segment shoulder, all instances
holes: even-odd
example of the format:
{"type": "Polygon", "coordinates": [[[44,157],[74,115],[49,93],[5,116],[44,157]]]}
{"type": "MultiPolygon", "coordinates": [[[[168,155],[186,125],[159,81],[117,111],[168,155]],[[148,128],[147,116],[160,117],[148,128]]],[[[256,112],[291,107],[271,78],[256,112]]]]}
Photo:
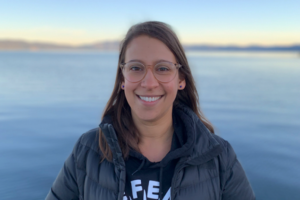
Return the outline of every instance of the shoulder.
{"type": "Polygon", "coordinates": [[[98,144],[99,138],[99,128],[94,128],[82,134],[80,138],[79,137],[78,142],[77,140],[78,146],[88,148],[94,151],[99,152],[98,144]]]}
{"type": "Polygon", "coordinates": [[[195,144],[196,152],[198,153],[200,152],[205,155],[211,155],[208,157],[212,158],[213,157],[217,157],[220,164],[223,169],[227,169],[234,164],[235,161],[237,160],[236,155],[231,145],[228,141],[217,135],[210,132],[201,121],[198,117],[195,121],[196,121],[196,129],[195,144]]]}
{"type": "Polygon", "coordinates": [[[232,147],[229,142],[216,135],[212,136],[218,141],[222,149],[222,153],[217,157],[220,175],[220,185],[222,189],[222,199],[255,199],[255,195],[249,182],[245,172],[234,151],[232,147]]]}
{"type": "Polygon", "coordinates": [[[81,135],[81,136],[77,141],[75,145],[72,153],[73,153],[76,163],[78,167],[83,168],[83,165],[85,165],[87,158],[90,156],[97,158],[96,160],[100,159],[101,154],[98,143],[99,139],[99,128],[95,128],[88,131],[81,135]]]}
{"type": "Polygon", "coordinates": [[[232,168],[236,161],[237,161],[237,157],[235,152],[231,145],[228,141],[217,135],[213,134],[211,134],[214,139],[219,143],[220,147],[222,150],[218,157],[219,160],[221,165],[222,170],[225,171],[232,168]]]}

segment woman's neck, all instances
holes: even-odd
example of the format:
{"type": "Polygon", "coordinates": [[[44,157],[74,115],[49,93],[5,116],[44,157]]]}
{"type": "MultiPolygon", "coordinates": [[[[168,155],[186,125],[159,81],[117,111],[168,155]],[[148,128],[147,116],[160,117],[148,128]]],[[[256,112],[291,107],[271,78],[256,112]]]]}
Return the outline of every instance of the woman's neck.
{"type": "Polygon", "coordinates": [[[140,140],[138,145],[140,150],[143,155],[153,162],[157,162],[161,161],[170,150],[171,148],[172,138],[174,130],[173,128],[172,119],[172,112],[168,115],[166,115],[158,120],[150,122],[141,121],[141,120],[134,119],[134,122],[136,127],[139,132],[140,140]]]}

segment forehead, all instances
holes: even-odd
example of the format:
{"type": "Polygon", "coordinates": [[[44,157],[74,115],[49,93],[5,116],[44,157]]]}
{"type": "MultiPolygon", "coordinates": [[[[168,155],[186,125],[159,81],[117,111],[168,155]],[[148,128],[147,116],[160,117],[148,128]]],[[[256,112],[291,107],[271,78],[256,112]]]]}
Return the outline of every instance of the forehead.
{"type": "Polygon", "coordinates": [[[135,38],[131,41],[129,43],[127,46],[125,54],[125,62],[129,62],[131,60],[139,60],[143,62],[152,64],[153,63],[160,60],[166,60],[172,62],[176,62],[176,59],[174,55],[171,51],[164,43],[157,39],[144,35],[135,38]]]}

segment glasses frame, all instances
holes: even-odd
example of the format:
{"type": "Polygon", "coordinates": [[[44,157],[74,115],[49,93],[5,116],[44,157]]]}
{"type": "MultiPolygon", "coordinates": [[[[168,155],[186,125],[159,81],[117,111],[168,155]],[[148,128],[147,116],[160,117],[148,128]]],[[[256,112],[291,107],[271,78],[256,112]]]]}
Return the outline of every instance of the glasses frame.
{"type": "Polygon", "coordinates": [[[176,67],[177,71],[176,72],[178,73],[179,68],[183,67],[182,65],[178,63],[174,63],[167,61],[163,61],[159,62],[154,65],[144,65],[143,63],[136,61],[130,61],[132,62],[122,63],[120,65],[120,69],[121,67],[122,73],[123,75],[126,80],[132,83],[136,83],[142,81],[145,77],[147,73],[147,69],[150,68],[152,68],[152,72],[154,76],[157,81],[162,83],[166,83],[170,82],[175,78],[176,74],[174,76],[171,80],[166,82],[158,80],[156,76],[155,77],[155,73],[153,73],[153,71],[156,65],[161,64],[159,63],[164,63],[166,62],[172,64],[176,67]],[[131,81],[126,78],[124,74],[124,66],[129,63],[138,63],[142,65],[146,68],[146,72],[142,78],[138,81],[131,81]]]}

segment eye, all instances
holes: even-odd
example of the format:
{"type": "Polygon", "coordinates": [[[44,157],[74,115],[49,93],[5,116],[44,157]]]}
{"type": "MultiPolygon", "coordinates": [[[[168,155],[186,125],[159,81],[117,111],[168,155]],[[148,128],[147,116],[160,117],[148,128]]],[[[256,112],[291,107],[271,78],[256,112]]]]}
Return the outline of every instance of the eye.
{"type": "Polygon", "coordinates": [[[139,72],[144,70],[144,66],[138,63],[132,63],[128,65],[128,69],[131,71],[135,72],[139,72]]]}
{"type": "Polygon", "coordinates": [[[156,65],[155,70],[158,72],[169,72],[171,69],[171,65],[168,63],[160,63],[156,65]]]}
{"type": "Polygon", "coordinates": [[[170,69],[168,67],[164,66],[159,66],[157,69],[157,71],[169,71],[170,69]]]}
{"type": "Polygon", "coordinates": [[[133,71],[138,71],[142,70],[141,67],[135,66],[133,66],[129,69],[133,71]]]}

